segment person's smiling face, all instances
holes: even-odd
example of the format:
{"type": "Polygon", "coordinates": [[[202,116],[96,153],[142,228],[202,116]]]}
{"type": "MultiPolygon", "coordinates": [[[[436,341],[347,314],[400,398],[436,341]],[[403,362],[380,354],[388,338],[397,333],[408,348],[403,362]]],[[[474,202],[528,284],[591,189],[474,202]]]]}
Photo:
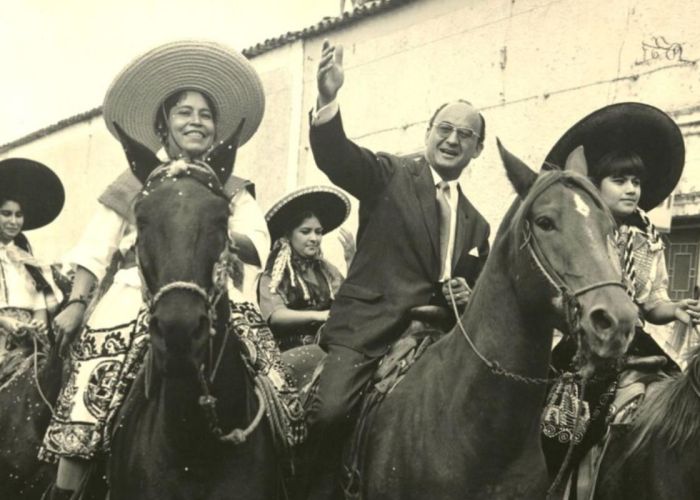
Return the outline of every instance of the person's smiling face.
{"type": "Polygon", "coordinates": [[[168,114],[168,152],[171,157],[175,158],[183,154],[192,159],[202,156],[214,143],[216,128],[214,121],[214,114],[207,101],[201,93],[194,91],[188,91],[183,93],[179,100],[171,109],[168,114]]]}
{"type": "Polygon", "coordinates": [[[477,110],[467,103],[461,102],[456,102],[447,105],[437,113],[430,128],[425,135],[426,157],[427,161],[445,181],[457,179],[472,159],[478,157],[483,147],[479,134],[481,127],[481,118],[477,110]]]}
{"type": "Polygon", "coordinates": [[[0,205],[0,242],[6,244],[11,242],[21,231],[24,224],[24,215],[21,206],[17,201],[7,200],[0,205]]]}

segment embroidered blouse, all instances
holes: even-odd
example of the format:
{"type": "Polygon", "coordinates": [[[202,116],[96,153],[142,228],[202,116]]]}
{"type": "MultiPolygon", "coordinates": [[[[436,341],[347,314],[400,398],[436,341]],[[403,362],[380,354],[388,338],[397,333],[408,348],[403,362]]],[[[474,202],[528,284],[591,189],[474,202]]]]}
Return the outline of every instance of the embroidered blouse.
{"type": "Polygon", "coordinates": [[[640,304],[645,312],[653,309],[660,304],[671,301],[668,294],[668,275],[664,252],[664,244],[660,236],[653,240],[645,231],[634,226],[621,225],[619,229],[620,233],[619,244],[623,251],[621,252],[624,256],[624,248],[632,238],[632,253],[634,260],[634,268],[635,272],[634,287],[635,301],[640,304]]]}

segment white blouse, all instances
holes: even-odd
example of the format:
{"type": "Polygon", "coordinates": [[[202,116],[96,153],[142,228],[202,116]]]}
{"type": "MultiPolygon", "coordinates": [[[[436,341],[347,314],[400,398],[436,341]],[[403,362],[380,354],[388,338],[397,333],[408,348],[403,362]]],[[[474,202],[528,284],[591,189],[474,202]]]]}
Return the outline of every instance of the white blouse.
{"type": "MultiPolygon", "coordinates": [[[[79,242],[66,256],[65,261],[83,267],[89,271],[99,280],[103,278],[114,254],[118,250],[125,254],[135,243],[135,227],[114,211],[99,203],[79,242]]],[[[234,195],[230,202],[229,233],[238,232],[248,237],[256,248],[260,261],[265,263],[270,247],[270,238],[262,211],[256,201],[248,191],[242,189],[234,195]]],[[[120,276],[115,276],[115,281],[120,281],[136,287],[140,286],[137,270],[133,268],[126,274],[120,271],[120,276]]],[[[251,281],[254,273],[246,271],[246,282],[251,281]]]]}
{"type": "Polygon", "coordinates": [[[34,261],[32,256],[12,243],[5,245],[0,242],[0,308],[9,307],[18,308],[33,311],[46,310],[47,306],[43,293],[37,291],[34,281],[24,265],[25,263],[34,261]]]}

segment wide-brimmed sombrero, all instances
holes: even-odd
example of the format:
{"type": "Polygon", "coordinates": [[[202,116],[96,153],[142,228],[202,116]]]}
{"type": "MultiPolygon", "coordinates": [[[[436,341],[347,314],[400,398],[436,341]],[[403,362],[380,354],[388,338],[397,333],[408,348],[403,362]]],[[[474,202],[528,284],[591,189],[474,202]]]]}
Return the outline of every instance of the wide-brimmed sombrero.
{"type": "Polygon", "coordinates": [[[685,159],[685,150],[683,136],[677,124],[664,112],[650,105],[634,102],[626,102],[606,106],[590,114],[571,127],[557,142],[547,156],[545,161],[559,166],[563,166],[569,154],[578,146],[583,145],[591,176],[595,176],[596,165],[603,155],[614,150],[628,150],[637,153],[645,164],[646,176],[642,181],[642,187],[639,205],[643,210],[650,210],[657,206],[672,193],[681,177],[685,159]]]}
{"type": "Polygon", "coordinates": [[[65,194],[63,186],[59,178],[50,168],[39,162],[22,158],[11,158],[0,161],[0,200],[10,200],[18,202],[21,206],[24,216],[23,230],[30,230],[42,227],[53,221],[61,212],[65,199],[65,194]]]}
{"type": "Polygon", "coordinates": [[[156,118],[160,107],[166,98],[178,91],[193,90],[206,94],[213,102],[217,116],[216,131],[218,140],[225,140],[234,133],[242,119],[246,119],[239,140],[239,146],[248,141],[259,127],[264,111],[265,101],[262,83],[255,69],[242,54],[226,46],[211,41],[188,40],[169,43],[150,50],[128,64],[114,80],[107,91],[103,106],[103,113],[106,124],[113,136],[119,138],[114,126],[115,121],[131,137],[156,152],[162,145],[155,129],[156,118]]]}
{"type": "Polygon", "coordinates": [[[299,189],[280,198],[267,212],[265,216],[273,243],[291,229],[292,222],[302,211],[311,211],[318,217],[325,233],[332,231],[341,225],[348,218],[350,211],[350,201],[346,195],[338,189],[331,186],[310,186],[299,189]]]}

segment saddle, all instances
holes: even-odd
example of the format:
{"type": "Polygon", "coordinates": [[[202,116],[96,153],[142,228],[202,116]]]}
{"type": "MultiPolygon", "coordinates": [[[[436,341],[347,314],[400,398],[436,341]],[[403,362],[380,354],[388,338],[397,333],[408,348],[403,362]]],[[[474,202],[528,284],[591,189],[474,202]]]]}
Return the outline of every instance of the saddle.
{"type": "Polygon", "coordinates": [[[651,386],[669,377],[662,369],[668,360],[662,356],[654,356],[636,357],[632,356],[626,361],[624,370],[620,373],[617,390],[610,409],[608,427],[603,439],[595,445],[589,451],[581,460],[578,466],[575,485],[569,478],[564,499],[568,498],[572,490],[576,489],[576,498],[580,500],[592,500],[594,496],[601,465],[610,442],[625,431],[636,415],[636,411],[648,392],[651,386]]]}
{"type": "Polygon", "coordinates": [[[392,345],[387,353],[381,360],[362,401],[359,417],[344,455],[343,478],[343,487],[346,499],[360,499],[362,461],[369,431],[376,410],[385,397],[400,383],[410,368],[434,342],[444,335],[454,321],[452,314],[447,309],[437,306],[426,305],[413,308],[410,312],[411,322],[400,338],[392,345]]]}

